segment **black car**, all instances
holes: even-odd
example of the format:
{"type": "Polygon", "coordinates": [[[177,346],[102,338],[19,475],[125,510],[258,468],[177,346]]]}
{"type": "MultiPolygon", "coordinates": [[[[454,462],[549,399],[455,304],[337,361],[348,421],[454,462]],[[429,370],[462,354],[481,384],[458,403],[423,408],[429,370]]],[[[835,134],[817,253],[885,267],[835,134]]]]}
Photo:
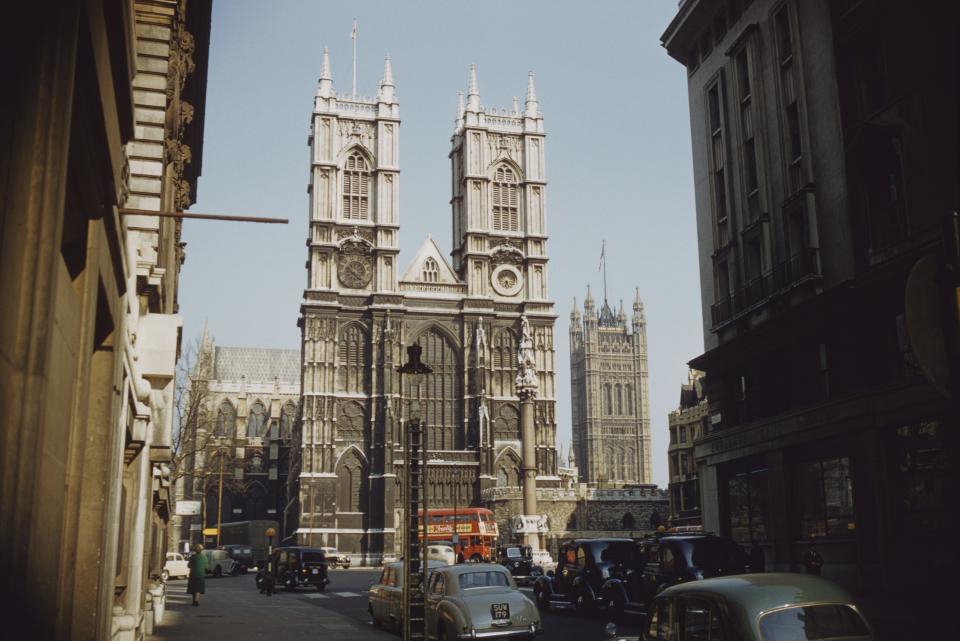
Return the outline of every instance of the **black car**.
{"type": "Polygon", "coordinates": [[[549,572],[535,580],[533,591],[541,611],[554,607],[572,606],[580,614],[587,614],[604,605],[602,588],[609,578],[622,576],[629,567],[638,567],[639,546],[630,538],[604,538],[600,539],[580,539],[561,545],[556,573],[549,572]]]}
{"type": "Polygon", "coordinates": [[[647,605],[665,588],[678,583],[720,576],[746,573],[748,569],[748,557],[742,548],[731,540],[710,534],[693,535],[669,535],[638,542],[637,562],[615,569],[601,587],[602,603],[614,616],[627,610],[645,610],[647,605]]]}
{"type": "Polygon", "coordinates": [[[497,562],[509,570],[519,586],[531,583],[538,577],[543,574],[542,568],[533,562],[531,545],[508,545],[499,547],[497,551],[497,562]]]}
{"type": "Polygon", "coordinates": [[[228,544],[220,547],[236,562],[236,572],[242,574],[246,574],[250,568],[254,566],[253,552],[251,546],[240,544],[228,544]]]}
{"type": "Polygon", "coordinates": [[[327,565],[324,553],[320,548],[292,546],[276,548],[264,568],[259,570],[256,579],[256,586],[262,592],[272,593],[274,586],[282,586],[291,591],[301,586],[313,586],[322,592],[329,582],[327,574],[327,565]]]}

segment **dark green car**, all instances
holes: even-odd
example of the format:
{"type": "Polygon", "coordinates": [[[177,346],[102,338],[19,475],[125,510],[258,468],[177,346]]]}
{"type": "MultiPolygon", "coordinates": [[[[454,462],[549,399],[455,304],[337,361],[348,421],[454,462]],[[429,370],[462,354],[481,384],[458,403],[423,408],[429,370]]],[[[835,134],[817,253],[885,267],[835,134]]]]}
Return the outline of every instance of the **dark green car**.
{"type": "MultiPolygon", "coordinates": [[[[843,640],[870,641],[876,638],[850,595],[836,584],[817,576],[788,573],[762,573],[713,578],[674,585],[661,592],[651,605],[642,639],[648,641],[791,641],[843,640]]],[[[607,627],[611,639],[628,641],[627,637],[617,636],[612,625],[607,627]]]]}

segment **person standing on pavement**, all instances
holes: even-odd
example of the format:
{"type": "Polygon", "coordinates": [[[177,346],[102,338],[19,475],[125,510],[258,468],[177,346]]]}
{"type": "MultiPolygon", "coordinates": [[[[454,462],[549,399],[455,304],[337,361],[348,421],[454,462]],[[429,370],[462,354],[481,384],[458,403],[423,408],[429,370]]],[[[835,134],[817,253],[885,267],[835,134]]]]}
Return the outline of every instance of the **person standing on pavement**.
{"type": "Polygon", "coordinates": [[[188,594],[192,595],[193,599],[192,606],[199,606],[199,595],[205,593],[205,579],[208,562],[207,556],[203,554],[203,546],[197,543],[194,548],[194,553],[190,558],[188,562],[189,574],[187,589],[188,594]]]}
{"type": "Polygon", "coordinates": [[[809,548],[804,555],[801,562],[805,569],[806,573],[818,576],[820,576],[823,563],[823,559],[815,547],[814,541],[812,539],[809,544],[809,548]]]}

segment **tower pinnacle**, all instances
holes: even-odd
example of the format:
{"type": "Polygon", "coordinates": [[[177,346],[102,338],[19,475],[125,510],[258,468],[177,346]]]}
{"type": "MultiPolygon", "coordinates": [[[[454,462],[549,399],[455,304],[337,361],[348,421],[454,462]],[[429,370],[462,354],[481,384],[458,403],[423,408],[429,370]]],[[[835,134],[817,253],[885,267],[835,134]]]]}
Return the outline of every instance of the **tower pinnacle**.
{"type": "Polygon", "coordinates": [[[465,101],[463,91],[458,91],[458,102],[456,114],[456,119],[455,126],[457,130],[461,129],[464,123],[465,101]]]}
{"type": "Polygon", "coordinates": [[[532,71],[528,73],[528,79],[526,96],[525,101],[525,117],[532,118],[538,117],[539,113],[539,102],[538,102],[534,85],[534,74],[532,71]]]}
{"type": "Polygon", "coordinates": [[[477,65],[473,62],[470,67],[470,73],[467,97],[467,111],[480,112],[480,98],[477,79],[477,65]]]}
{"type": "Polygon", "coordinates": [[[321,74],[319,80],[318,95],[325,98],[332,97],[333,91],[332,76],[330,66],[330,60],[328,48],[324,46],[322,61],[321,74]]]}
{"type": "Polygon", "coordinates": [[[384,69],[384,75],[380,85],[380,90],[378,98],[380,102],[390,103],[394,102],[394,90],[395,88],[393,76],[391,59],[388,54],[385,58],[384,69]]]}

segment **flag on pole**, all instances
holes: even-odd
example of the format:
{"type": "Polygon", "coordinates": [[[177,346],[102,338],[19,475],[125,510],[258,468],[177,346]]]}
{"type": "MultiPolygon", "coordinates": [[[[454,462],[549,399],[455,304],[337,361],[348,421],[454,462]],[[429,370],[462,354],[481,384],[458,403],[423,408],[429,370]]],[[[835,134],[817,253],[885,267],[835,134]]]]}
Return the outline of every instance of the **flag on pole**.
{"type": "Polygon", "coordinates": [[[600,261],[598,265],[598,271],[600,271],[603,267],[605,259],[605,240],[603,240],[602,243],[602,249],[600,259],[600,261]]]}
{"type": "Polygon", "coordinates": [[[356,40],[357,36],[357,23],[356,19],[354,19],[352,28],[351,33],[350,35],[351,39],[356,40]]]}

